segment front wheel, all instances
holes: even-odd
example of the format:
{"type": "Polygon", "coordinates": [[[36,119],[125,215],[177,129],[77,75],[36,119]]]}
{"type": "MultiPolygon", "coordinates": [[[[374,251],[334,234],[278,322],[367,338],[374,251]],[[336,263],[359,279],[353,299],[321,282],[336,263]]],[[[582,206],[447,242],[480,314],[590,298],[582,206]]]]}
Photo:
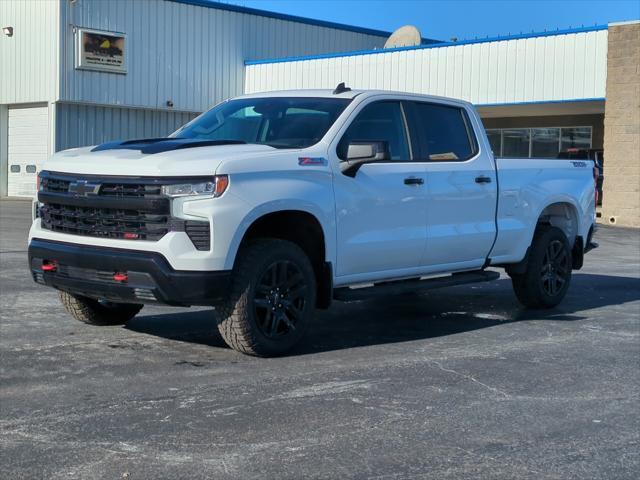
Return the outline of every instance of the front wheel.
{"type": "Polygon", "coordinates": [[[266,357],[280,355],[291,349],[302,336],[315,307],[316,293],[316,282],[313,268],[309,259],[303,250],[294,243],[277,239],[264,239],[253,242],[241,250],[234,269],[230,292],[226,300],[216,308],[219,316],[218,328],[225,341],[231,348],[246,354],[266,357]]]}
{"type": "Polygon", "coordinates": [[[552,308],[559,304],[566,294],[571,281],[572,271],[572,261],[571,248],[564,232],[557,227],[543,226],[536,231],[529,254],[525,274],[512,275],[512,282],[515,293],[519,301],[528,308],[552,308]]]}
{"type": "Polygon", "coordinates": [[[123,304],[108,302],[104,302],[86,297],[62,291],[59,294],[60,300],[67,312],[77,320],[87,324],[103,326],[106,325],[120,325],[124,324],[133,318],[142,309],[143,305],[135,304],[123,304]]]}

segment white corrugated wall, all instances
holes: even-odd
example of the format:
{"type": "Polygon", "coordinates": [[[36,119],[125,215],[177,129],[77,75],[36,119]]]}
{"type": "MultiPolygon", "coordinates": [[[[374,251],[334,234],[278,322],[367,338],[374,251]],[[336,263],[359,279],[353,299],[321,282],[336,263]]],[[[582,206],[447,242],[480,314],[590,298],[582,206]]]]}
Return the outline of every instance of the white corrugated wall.
{"type": "Polygon", "coordinates": [[[55,1],[11,0],[0,0],[0,27],[10,26],[14,28],[12,37],[0,33],[0,104],[30,103],[54,100],[56,96],[57,78],[59,4],[55,1]]]}
{"type": "Polygon", "coordinates": [[[60,150],[80,146],[93,145],[119,139],[124,140],[144,138],[154,138],[167,136],[196,116],[192,113],[178,112],[89,105],[73,104],[59,104],[56,110],[57,126],[56,149],[60,150]]]}
{"type": "Polygon", "coordinates": [[[245,59],[308,54],[380,46],[385,38],[254,15],[163,0],[116,1],[108,0],[77,0],[73,3],[62,1],[62,34],[59,101],[56,116],[56,150],[99,143],[113,140],[163,136],[170,133],[202,111],[223,99],[242,94],[243,90],[245,59]],[[127,75],[75,69],[74,48],[74,26],[126,33],[127,75]],[[168,100],[174,104],[172,110],[165,107],[168,100]]]}
{"type": "Polygon", "coordinates": [[[245,72],[245,93],[287,89],[308,88],[332,88],[344,80],[351,88],[395,90],[460,98],[479,104],[499,104],[596,98],[604,98],[607,66],[607,29],[591,31],[438,47],[408,49],[397,51],[347,55],[333,57],[247,65],[245,72]]]}
{"type": "Polygon", "coordinates": [[[161,0],[116,1],[108,0],[78,0],[74,2],[62,2],[62,44],[60,101],[77,101],[157,108],[164,108],[168,100],[172,101],[175,109],[185,111],[202,111],[220,100],[241,94],[243,90],[244,60],[371,48],[383,45],[385,38],[381,37],[238,12],[161,0]],[[78,70],[74,69],[74,26],[126,33],[127,75],[122,75],[78,70]]]}

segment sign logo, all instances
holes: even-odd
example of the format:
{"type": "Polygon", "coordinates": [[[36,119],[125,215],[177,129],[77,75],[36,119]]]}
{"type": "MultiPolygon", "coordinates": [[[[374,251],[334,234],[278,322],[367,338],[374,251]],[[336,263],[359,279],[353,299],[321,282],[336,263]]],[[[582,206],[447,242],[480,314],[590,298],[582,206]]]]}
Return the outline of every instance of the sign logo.
{"type": "Polygon", "coordinates": [[[68,192],[73,194],[76,196],[82,196],[97,195],[100,189],[101,185],[96,183],[90,183],[85,180],[77,180],[79,181],[74,181],[69,184],[68,192]]]}
{"type": "Polygon", "coordinates": [[[76,40],[76,57],[75,68],[108,72],[126,74],[126,35],[122,33],[89,29],[85,28],[77,28],[75,32],[76,40]]]}

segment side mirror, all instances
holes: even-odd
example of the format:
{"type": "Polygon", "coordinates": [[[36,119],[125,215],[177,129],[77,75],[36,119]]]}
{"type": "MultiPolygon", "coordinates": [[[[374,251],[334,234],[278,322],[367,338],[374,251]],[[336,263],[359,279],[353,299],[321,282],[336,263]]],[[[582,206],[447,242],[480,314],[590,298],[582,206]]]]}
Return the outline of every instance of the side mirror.
{"type": "Polygon", "coordinates": [[[353,141],[348,144],[346,158],[340,165],[342,173],[348,176],[354,177],[360,167],[364,164],[390,160],[390,155],[387,141],[353,141]]]}

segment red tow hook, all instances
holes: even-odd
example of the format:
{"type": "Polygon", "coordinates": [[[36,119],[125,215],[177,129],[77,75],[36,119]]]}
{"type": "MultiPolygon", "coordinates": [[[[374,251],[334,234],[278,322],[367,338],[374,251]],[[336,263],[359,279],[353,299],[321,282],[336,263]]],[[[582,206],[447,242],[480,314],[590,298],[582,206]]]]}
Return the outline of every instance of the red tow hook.
{"type": "Polygon", "coordinates": [[[112,277],[114,281],[124,283],[128,281],[128,275],[125,271],[125,273],[121,272],[116,272],[112,277]]]}
{"type": "Polygon", "coordinates": [[[41,266],[41,270],[45,272],[55,272],[57,269],[57,263],[52,261],[44,260],[42,265],[41,266]]]}

